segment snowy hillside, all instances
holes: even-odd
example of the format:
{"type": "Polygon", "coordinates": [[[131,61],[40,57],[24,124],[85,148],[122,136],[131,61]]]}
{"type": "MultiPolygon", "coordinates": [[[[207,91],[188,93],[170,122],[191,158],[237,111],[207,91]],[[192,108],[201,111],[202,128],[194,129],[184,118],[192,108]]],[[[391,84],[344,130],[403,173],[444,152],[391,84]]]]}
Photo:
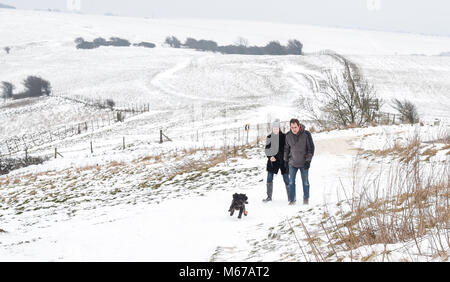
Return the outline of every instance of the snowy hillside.
{"type": "MultiPolygon", "coordinates": [[[[317,226],[328,215],[341,214],[354,190],[352,184],[356,165],[371,170],[366,179],[377,179],[377,173],[387,173],[385,165],[396,160],[396,155],[381,156],[380,152],[388,151],[416,134],[420,137],[420,159],[440,172],[448,173],[449,154],[448,133],[450,118],[450,56],[437,56],[450,50],[450,37],[442,37],[261,22],[151,19],[0,9],[0,80],[14,83],[17,92],[22,91],[21,83],[29,75],[37,75],[52,82],[53,96],[0,102],[0,155],[9,157],[8,146],[21,147],[15,157],[25,157],[24,136],[44,136],[49,132],[85,123],[93,126],[80,134],[42,144],[25,144],[29,155],[51,158],[41,164],[14,170],[0,178],[0,260],[173,260],[228,261],[365,260],[384,260],[387,245],[356,248],[357,256],[346,250],[327,251],[327,244],[318,244],[317,251],[333,254],[320,260],[310,252],[304,255],[298,246],[308,249],[311,245],[296,242],[294,234],[304,240],[308,235],[302,227],[303,223],[324,243],[327,235],[317,226]],[[286,121],[293,117],[299,118],[310,129],[312,125],[304,101],[313,103],[325,71],[343,68],[330,51],[323,50],[332,50],[354,61],[386,102],[382,111],[395,112],[388,102],[393,98],[412,100],[417,106],[424,126],[394,125],[315,133],[316,153],[310,171],[312,198],[309,206],[288,206],[281,178],[276,176],[273,203],[264,204],[266,173],[263,145],[268,123],[277,118],[286,121]],[[294,37],[303,43],[305,56],[259,56],[231,55],[170,48],[162,44],[170,34],[184,41],[188,37],[213,40],[220,44],[232,44],[240,37],[246,38],[251,45],[262,45],[277,39],[283,44],[294,37]],[[149,105],[149,111],[133,115],[126,113],[124,122],[112,122],[114,112],[63,98],[82,97],[92,99],[112,99],[118,107],[129,108],[138,105],[149,105]],[[125,47],[102,47],[91,50],[76,49],[74,41],[78,36],[87,39],[121,37],[133,43],[144,41],[155,43],[157,48],[125,47]],[[227,210],[234,192],[246,193],[249,197],[249,215],[241,220],[229,216],[227,210]],[[160,144],[160,130],[173,141],[160,144]],[[244,124],[250,124],[250,131],[244,131],[244,124]],[[54,159],[55,147],[60,155],[54,159]]],[[[390,260],[441,260],[431,242],[434,237],[424,237],[421,254],[406,254],[403,249],[413,241],[410,237],[392,244],[390,260]]]]}

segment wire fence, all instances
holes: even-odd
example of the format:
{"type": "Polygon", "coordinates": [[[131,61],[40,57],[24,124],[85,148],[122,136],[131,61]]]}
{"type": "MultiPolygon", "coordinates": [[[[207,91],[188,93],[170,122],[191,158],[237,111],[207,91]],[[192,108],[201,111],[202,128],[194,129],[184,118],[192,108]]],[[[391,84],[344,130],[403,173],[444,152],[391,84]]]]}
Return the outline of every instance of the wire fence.
{"type": "Polygon", "coordinates": [[[86,106],[94,107],[100,109],[107,109],[124,112],[138,113],[149,112],[150,108],[150,103],[119,103],[111,99],[101,99],[97,98],[95,99],[80,95],[56,94],[58,95],[52,95],[52,97],[56,97],[62,99],[82,104],[86,106]]]}
{"type": "Polygon", "coordinates": [[[9,137],[9,138],[0,141],[0,157],[11,156],[17,153],[29,151],[29,150],[40,146],[49,145],[56,141],[60,141],[79,135],[95,132],[95,131],[112,125],[118,122],[122,122],[126,119],[141,113],[134,111],[127,112],[117,111],[112,111],[110,112],[102,113],[101,117],[95,119],[91,119],[83,122],[60,126],[55,129],[9,137]]]}
{"type": "MultiPolygon", "coordinates": [[[[128,108],[114,109],[108,108],[101,104],[99,100],[82,100],[82,97],[77,96],[73,97],[60,97],[62,98],[101,108],[105,110],[101,112],[101,117],[81,122],[68,125],[64,125],[54,129],[41,132],[26,134],[19,136],[13,136],[7,139],[0,141],[0,158],[14,155],[19,153],[25,156],[33,149],[52,146],[52,143],[76,136],[94,132],[100,129],[113,125],[118,122],[122,122],[127,118],[147,112],[151,109],[149,104],[132,105],[128,108]]],[[[193,129],[186,131],[185,128],[169,128],[164,131],[161,129],[155,129],[154,136],[154,142],[162,143],[169,141],[185,141],[198,142],[203,145],[208,146],[219,144],[222,146],[242,146],[256,141],[258,144],[271,130],[271,126],[270,122],[263,123],[251,124],[250,123],[235,127],[229,127],[220,129],[206,128],[193,129]]],[[[377,124],[390,125],[403,123],[401,115],[392,113],[381,112],[376,118],[377,124]]],[[[309,128],[320,129],[320,123],[312,120],[300,120],[309,128]]],[[[289,121],[281,121],[280,125],[282,132],[287,132],[290,128],[289,121]]],[[[122,143],[125,150],[125,136],[118,136],[118,142],[122,143]]]]}

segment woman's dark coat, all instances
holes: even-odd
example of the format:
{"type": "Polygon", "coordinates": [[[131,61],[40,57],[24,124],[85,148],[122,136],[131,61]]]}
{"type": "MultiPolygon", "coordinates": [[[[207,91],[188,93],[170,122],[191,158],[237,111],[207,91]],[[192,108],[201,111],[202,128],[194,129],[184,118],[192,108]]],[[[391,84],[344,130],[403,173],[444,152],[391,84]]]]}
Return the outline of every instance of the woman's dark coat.
{"type": "MultiPolygon", "coordinates": [[[[274,156],[276,160],[275,162],[270,161],[271,157],[267,157],[267,161],[266,170],[275,174],[277,174],[279,169],[280,171],[281,169],[281,173],[284,174],[288,173],[287,167],[286,169],[285,166],[283,159],[284,152],[285,138],[285,134],[281,132],[281,129],[278,135],[279,135],[280,140],[279,141],[279,146],[278,153],[274,156]]],[[[270,144],[266,144],[266,149],[270,148],[271,144],[269,143],[270,144]]],[[[272,133],[267,136],[268,140],[271,138],[272,133]]]]}

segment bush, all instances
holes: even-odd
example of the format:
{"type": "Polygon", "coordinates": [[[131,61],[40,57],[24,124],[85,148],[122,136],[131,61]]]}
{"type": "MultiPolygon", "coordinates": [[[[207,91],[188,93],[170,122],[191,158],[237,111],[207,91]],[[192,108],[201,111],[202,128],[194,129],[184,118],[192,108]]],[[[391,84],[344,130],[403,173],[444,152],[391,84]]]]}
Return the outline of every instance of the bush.
{"type": "Polygon", "coordinates": [[[83,41],[83,42],[77,44],[76,47],[78,49],[94,49],[99,47],[100,46],[92,42],[83,41]]]}
{"type": "Polygon", "coordinates": [[[246,47],[242,45],[227,45],[225,46],[220,46],[216,48],[217,51],[221,53],[228,54],[249,54],[248,51],[249,48],[246,47]]]}
{"type": "Polygon", "coordinates": [[[78,44],[83,43],[85,40],[81,37],[76,38],[74,41],[77,45],[78,44]]]}
{"type": "Polygon", "coordinates": [[[300,41],[293,39],[291,40],[288,41],[287,49],[286,47],[287,54],[298,55],[302,55],[302,51],[303,45],[300,41]]]}
{"type": "Polygon", "coordinates": [[[188,37],[183,45],[189,48],[193,49],[197,49],[198,45],[198,43],[196,39],[188,37]]]}
{"type": "Polygon", "coordinates": [[[149,48],[154,48],[157,46],[153,43],[147,42],[141,42],[137,44],[134,44],[134,46],[149,48]]]}
{"type": "Polygon", "coordinates": [[[115,102],[111,99],[107,99],[106,101],[106,105],[111,109],[113,109],[114,105],[115,107],[115,102]]]}
{"type": "Polygon", "coordinates": [[[99,37],[93,40],[93,42],[86,41],[82,38],[80,37],[76,39],[75,38],[76,48],[79,49],[93,49],[97,48],[101,46],[110,46],[123,47],[127,47],[131,45],[131,44],[128,40],[119,38],[117,37],[111,37],[109,41],[101,37],[99,37]]]}
{"type": "Polygon", "coordinates": [[[342,73],[335,74],[330,71],[325,73],[326,79],[323,84],[320,95],[317,95],[314,104],[307,104],[306,106],[312,118],[320,125],[324,128],[332,126],[344,128],[352,126],[364,126],[375,121],[379,114],[382,102],[377,97],[375,89],[363,76],[361,70],[353,63],[342,56],[338,55],[336,57],[340,59],[344,66],[342,73]],[[319,111],[314,107],[318,107],[319,111]]]}
{"type": "Polygon", "coordinates": [[[49,96],[51,92],[51,87],[50,82],[39,77],[34,76],[30,76],[26,79],[25,79],[23,83],[26,89],[26,90],[23,94],[24,94],[28,97],[38,97],[44,95],[45,95],[49,96]]]}
{"type": "Polygon", "coordinates": [[[216,42],[209,40],[199,40],[197,43],[197,49],[204,51],[213,51],[213,52],[217,51],[218,44],[216,42]]]}
{"type": "Polygon", "coordinates": [[[127,40],[116,37],[111,37],[109,42],[107,43],[111,46],[122,47],[127,47],[131,45],[131,43],[127,40]]]}
{"type": "Polygon", "coordinates": [[[169,45],[170,47],[175,48],[179,48],[181,47],[181,43],[177,38],[173,36],[170,36],[166,38],[165,43],[169,45]]]}
{"type": "Polygon", "coordinates": [[[285,55],[286,53],[286,48],[283,46],[277,41],[270,41],[264,48],[265,54],[274,55],[285,55]]]}
{"type": "Polygon", "coordinates": [[[41,164],[47,160],[48,160],[48,157],[44,158],[38,157],[26,157],[28,158],[18,159],[14,159],[0,158],[0,175],[8,174],[10,171],[24,167],[28,167],[26,166],[41,164]]]}
{"type": "Polygon", "coordinates": [[[2,82],[1,89],[2,87],[2,98],[7,99],[9,99],[13,97],[13,91],[15,87],[12,83],[6,82],[2,82]]]}
{"type": "Polygon", "coordinates": [[[108,41],[105,39],[101,37],[94,39],[93,42],[95,45],[100,46],[108,46],[108,41]]]}
{"type": "MultiPolygon", "coordinates": [[[[188,37],[183,45],[188,48],[202,51],[206,51],[219,52],[225,54],[236,54],[259,55],[285,55],[289,54],[294,55],[301,55],[302,53],[303,44],[299,41],[294,39],[289,40],[287,47],[282,45],[277,41],[273,41],[269,42],[266,46],[262,47],[254,46],[247,46],[249,41],[244,38],[238,38],[236,45],[232,45],[220,46],[215,42],[210,40],[197,40],[193,38],[188,37]]],[[[169,46],[174,47],[172,41],[174,37],[167,37],[166,42],[169,46]]]]}
{"type": "Polygon", "coordinates": [[[11,49],[9,48],[11,47],[5,47],[4,49],[7,54],[9,54],[11,49]]]}
{"type": "Polygon", "coordinates": [[[402,103],[399,99],[394,99],[393,102],[393,107],[400,113],[402,121],[404,122],[408,122],[411,124],[418,123],[419,121],[419,115],[416,106],[411,102],[405,99],[402,103]]]}

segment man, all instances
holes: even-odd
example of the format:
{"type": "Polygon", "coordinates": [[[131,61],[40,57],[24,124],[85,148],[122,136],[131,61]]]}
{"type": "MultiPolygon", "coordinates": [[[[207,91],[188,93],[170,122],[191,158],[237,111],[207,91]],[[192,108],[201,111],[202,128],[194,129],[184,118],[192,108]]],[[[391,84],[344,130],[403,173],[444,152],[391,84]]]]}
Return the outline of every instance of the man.
{"type": "Polygon", "coordinates": [[[284,160],[285,164],[289,169],[289,205],[295,204],[296,200],[296,187],[295,180],[297,172],[299,169],[302,179],[304,204],[308,204],[309,200],[309,189],[310,187],[308,177],[308,173],[311,161],[314,154],[314,149],[315,149],[311,134],[309,131],[305,130],[305,126],[300,123],[298,119],[290,119],[290,131],[286,134],[284,150],[284,160]]]}
{"type": "Polygon", "coordinates": [[[286,190],[289,200],[289,182],[288,169],[285,165],[283,159],[285,140],[285,134],[280,131],[280,123],[279,119],[275,119],[275,120],[272,124],[272,133],[267,136],[266,143],[265,152],[268,159],[267,160],[266,169],[268,173],[267,176],[267,198],[262,201],[267,202],[272,201],[273,186],[273,182],[274,174],[277,174],[280,169],[282,176],[285,183],[286,190]]]}

